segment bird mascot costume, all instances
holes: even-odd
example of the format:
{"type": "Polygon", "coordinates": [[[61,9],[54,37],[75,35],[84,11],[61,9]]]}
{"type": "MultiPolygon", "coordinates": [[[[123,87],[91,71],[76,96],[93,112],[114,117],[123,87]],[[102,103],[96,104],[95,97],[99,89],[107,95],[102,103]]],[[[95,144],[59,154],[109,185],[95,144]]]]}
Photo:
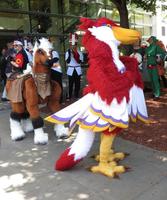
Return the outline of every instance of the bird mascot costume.
{"type": "Polygon", "coordinates": [[[126,171],[125,166],[118,166],[114,160],[123,159],[125,155],[124,153],[114,153],[112,147],[115,136],[123,129],[128,128],[130,119],[134,122],[138,119],[148,124],[148,118],[144,95],[143,92],[143,85],[140,74],[138,70],[138,64],[136,59],[125,56],[120,57],[118,47],[121,44],[132,44],[139,40],[141,36],[140,33],[135,30],[127,29],[122,28],[107,18],[102,18],[95,20],[85,18],[81,18],[81,22],[79,29],[85,32],[81,42],[88,52],[89,64],[87,75],[88,85],[84,90],[84,96],[79,100],[56,113],[46,118],[46,120],[55,123],[65,123],[69,122],[69,127],[72,131],[76,124],[79,126],[77,135],[72,145],[63,152],[55,164],[55,169],[62,171],[70,169],[83,159],[88,153],[93,143],[96,133],[100,133],[101,137],[99,153],[95,158],[99,162],[97,166],[93,166],[89,169],[95,173],[100,173],[107,176],[112,177],[126,171]]]}

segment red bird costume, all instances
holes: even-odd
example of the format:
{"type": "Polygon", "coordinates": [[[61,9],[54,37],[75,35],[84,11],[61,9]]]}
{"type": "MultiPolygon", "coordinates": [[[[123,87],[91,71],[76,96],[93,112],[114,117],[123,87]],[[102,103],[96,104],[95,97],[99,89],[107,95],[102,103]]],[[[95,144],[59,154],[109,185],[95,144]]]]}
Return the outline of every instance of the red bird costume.
{"type": "Polygon", "coordinates": [[[87,74],[88,85],[84,90],[85,95],[78,101],[58,112],[46,118],[46,120],[56,123],[63,123],[70,122],[68,127],[72,130],[76,123],[79,125],[79,130],[76,138],[72,145],[62,154],[56,163],[55,168],[58,170],[66,170],[72,167],[86,156],[92,145],[94,140],[95,132],[102,132],[100,148],[100,154],[96,157],[99,161],[99,165],[91,167],[91,172],[99,172],[108,176],[112,177],[117,173],[123,173],[126,169],[122,166],[118,166],[114,161],[115,158],[120,159],[124,158],[124,153],[115,154],[110,150],[115,136],[120,130],[129,126],[129,120],[132,119],[133,121],[140,120],[147,123],[148,116],[143,93],[143,85],[140,74],[138,70],[138,64],[136,59],[125,56],[119,57],[118,45],[121,43],[124,44],[131,44],[139,40],[140,35],[136,30],[124,29],[118,26],[111,20],[104,18],[99,19],[95,21],[82,17],[79,29],[85,31],[82,42],[88,53],[89,61],[89,68],[87,74]]]}

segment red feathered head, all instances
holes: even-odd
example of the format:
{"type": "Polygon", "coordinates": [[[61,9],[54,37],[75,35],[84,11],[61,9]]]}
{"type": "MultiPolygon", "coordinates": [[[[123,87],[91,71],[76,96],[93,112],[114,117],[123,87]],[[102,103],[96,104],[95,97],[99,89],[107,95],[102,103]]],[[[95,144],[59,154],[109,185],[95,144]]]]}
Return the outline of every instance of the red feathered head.
{"type": "Polygon", "coordinates": [[[104,17],[96,20],[92,20],[87,18],[82,18],[80,19],[81,23],[78,28],[81,30],[85,31],[86,33],[89,32],[93,35],[99,40],[104,41],[102,42],[108,43],[108,41],[114,41],[117,43],[128,44],[132,44],[136,42],[140,39],[141,36],[139,32],[135,30],[130,29],[126,29],[119,26],[111,20],[104,17]]]}
{"type": "Polygon", "coordinates": [[[94,26],[96,27],[105,26],[119,26],[111,20],[108,19],[104,17],[96,20],[92,20],[87,18],[80,18],[80,21],[81,23],[78,27],[80,30],[87,31],[89,27],[90,28],[94,26]]]}
{"type": "MultiPolygon", "coordinates": [[[[85,18],[81,18],[81,23],[79,29],[85,32],[85,33],[82,39],[82,44],[86,49],[88,53],[89,61],[89,68],[87,74],[87,78],[89,85],[85,90],[85,93],[90,92],[94,92],[98,91],[98,93],[101,97],[105,101],[110,104],[115,97],[119,103],[125,96],[128,101],[129,97],[129,90],[132,86],[134,77],[136,77],[135,73],[131,72],[126,72],[125,62],[122,62],[119,58],[118,44],[122,43],[123,44],[131,44],[137,42],[140,38],[140,33],[134,30],[122,28],[115,23],[111,20],[106,18],[102,18],[95,20],[85,18]]],[[[126,58],[127,62],[126,62],[129,68],[130,68],[132,64],[132,71],[136,69],[137,63],[135,59],[130,58],[126,58]]]]}

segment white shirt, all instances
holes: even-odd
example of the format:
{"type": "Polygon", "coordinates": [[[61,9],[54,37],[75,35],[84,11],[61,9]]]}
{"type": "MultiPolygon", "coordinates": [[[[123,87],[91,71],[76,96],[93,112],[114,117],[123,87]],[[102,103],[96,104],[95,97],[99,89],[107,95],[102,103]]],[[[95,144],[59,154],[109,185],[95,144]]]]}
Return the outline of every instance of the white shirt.
{"type": "MultiPolygon", "coordinates": [[[[75,69],[77,73],[79,75],[83,74],[82,73],[81,66],[81,64],[77,62],[74,58],[73,54],[71,52],[71,58],[70,63],[67,64],[68,68],[67,71],[67,75],[72,76],[72,75],[74,71],[75,69]]],[[[83,61],[83,55],[81,51],[77,50],[77,51],[79,54],[79,58],[81,61],[82,63],[83,61]]],[[[65,60],[67,60],[69,56],[69,52],[67,51],[65,54],[65,60]]]]}
{"type": "Polygon", "coordinates": [[[33,56],[30,52],[25,49],[23,50],[26,52],[28,59],[28,60],[31,64],[33,61],[33,56]]]}
{"type": "Polygon", "coordinates": [[[24,49],[27,55],[29,63],[28,62],[25,70],[23,70],[24,75],[25,74],[32,73],[33,60],[33,56],[30,52],[25,49],[24,49]]]}
{"type": "MultiPolygon", "coordinates": [[[[62,73],[62,69],[60,64],[58,60],[57,62],[55,63],[59,65],[56,67],[51,67],[52,70],[62,73]]],[[[59,55],[57,51],[52,51],[52,58],[58,58],[59,60],[59,55]]]]}

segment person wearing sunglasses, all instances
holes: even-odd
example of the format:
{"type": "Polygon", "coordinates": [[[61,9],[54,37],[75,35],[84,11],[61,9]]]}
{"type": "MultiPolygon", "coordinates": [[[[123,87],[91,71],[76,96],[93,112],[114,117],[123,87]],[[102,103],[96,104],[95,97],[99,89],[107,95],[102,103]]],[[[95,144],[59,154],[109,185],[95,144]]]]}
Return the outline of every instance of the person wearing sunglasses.
{"type": "Polygon", "coordinates": [[[14,48],[16,51],[17,52],[14,60],[11,61],[11,63],[13,67],[12,71],[13,70],[15,72],[23,73],[23,70],[25,70],[27,66],[28,61],[28,57],[23,47],[23,43],[21,41],[17,40],[15,40],[13,44],[14,48]]]}

